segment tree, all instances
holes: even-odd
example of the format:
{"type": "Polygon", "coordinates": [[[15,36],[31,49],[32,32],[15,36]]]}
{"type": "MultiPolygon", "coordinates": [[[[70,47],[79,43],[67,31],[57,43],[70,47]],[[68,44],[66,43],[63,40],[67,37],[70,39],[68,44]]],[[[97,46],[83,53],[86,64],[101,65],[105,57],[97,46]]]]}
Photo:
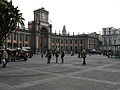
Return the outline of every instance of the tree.
{"type": "Polygon", "coordinates": [[[22,13],[20,13],[20,11],[17,6],[16,8],[13,4],[12,6],[12,1],[9,2],[4,0],[0,0],[0,46],[4,45],[3,44],[3,43],[12,31],[16,30],[17,24],[21,23],[19,24],[24,25],[24,18],[22,17],[22,13]]]}

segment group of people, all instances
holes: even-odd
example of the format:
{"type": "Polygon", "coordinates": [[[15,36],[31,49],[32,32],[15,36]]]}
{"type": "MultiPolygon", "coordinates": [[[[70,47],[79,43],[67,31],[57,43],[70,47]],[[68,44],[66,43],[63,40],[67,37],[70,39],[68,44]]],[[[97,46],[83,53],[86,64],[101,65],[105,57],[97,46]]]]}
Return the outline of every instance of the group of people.
{"type": "MultiPolygon", "coordinates": [[[[64,51],[61,51],[61,54],[60,52],[50,53],[52,52],[48,50],[46,55],[47,59],[47,61],[48,65],[51,61],[52,55],[56,57],[56,63],[58,63],[58,58],[60,55],[61,59],[61,63],[64,63],[64,58],[65,54],[64,51]]],[[[3,50],[3,52],[0,52],[0,64],[3,64],[3,67],[6,67],[9,56],[6,50],[3,50]]],[[[83,59],[82,65],[86,65],[86,52],[84,49],[81,53],[81,56],[83,59]]],[[[44,54],[42,53],[41,53],[41,54],[42,59],[44,54]]],[[[80,53],[78,56],[79,59],[80,55],[80,53]]]]}
{"type": "MultiPolygon", "coordinates": [[[[46,55],[47,59],[47,61],[48,65],[51,61],[52,55],[56,57],[56,63],[58,63],[58,59],[59,55],[60,55],[61,55],[61,59],[61,63],[64,63],[64,58],[65,54],[63,50],[61,53],[62,54],[60,54],[60,52],[51,53],[51,52],[52,51],[48,50],[46,55]]],[[[42,53],[41,53],[41,54],[42,59],[44,54],[42,53]]]]}
{"type": "MultiPolygon", "coordinates": [[[[64,58],[65,54],[63,50],[61,53],[60,52],[50,53],[52,52],[48,50],[46,55],[47,59],[47,63],[49,64],[51,62],[52,54],[54,54],[52,55],[56,57],[56,63],[58,63],[58,59],[59,55],[61,56],[61,63],[64,63],[64,58]]],[[[80,54],[79,52],[78,58],[81,58],[79,57],[83,58],[83,60],[82,65],[86,65],[86,51],[84,49],[80,54]]],[[[44,54],[42,53],[41,53],[41,54],[42,59],[44,54]]],[[[72,52],[71,56],[75,55],[73,54],[72,52]]]]}

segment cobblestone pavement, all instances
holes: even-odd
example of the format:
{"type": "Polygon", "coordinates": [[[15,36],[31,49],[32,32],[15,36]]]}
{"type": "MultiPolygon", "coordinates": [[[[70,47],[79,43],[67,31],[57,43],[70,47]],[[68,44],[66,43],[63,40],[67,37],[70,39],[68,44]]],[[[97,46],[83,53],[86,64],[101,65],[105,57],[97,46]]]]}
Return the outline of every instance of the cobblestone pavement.
{"type": "Polygon", "coordinates": [[[52,60],[50,64],[47,64],[47,58],[42,58],[39,56],[34,56],[33,58],[29,58],[28,61],[23,61],[9,62],[6,68],[2,68],[2,65],[0,65],[0,90],[120,90],[120,59],[110,58],[106,58],[108,57],[98,55],[92,56],[87,56],[86,61],[87,59],[87,65],[83,66],[82,65],[82,58],[76,58],[79,56],[75,55],[73,56],[67,55],[65,57],[65,63],[61,64],[61,60],[59,57],[58,63],[55,63],[55,57],[52,57],[52,60]]]}

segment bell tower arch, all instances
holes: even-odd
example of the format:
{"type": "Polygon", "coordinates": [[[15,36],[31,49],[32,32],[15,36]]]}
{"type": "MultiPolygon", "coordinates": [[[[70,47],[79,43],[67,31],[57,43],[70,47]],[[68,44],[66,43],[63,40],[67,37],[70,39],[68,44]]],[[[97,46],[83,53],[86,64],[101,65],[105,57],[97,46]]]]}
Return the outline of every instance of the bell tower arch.
{"type": "Polygon", "coordinates": [[[44,52],[45,53],[48,48],[48,28],[44,27],[42,27],[40,31],[40,44],[41,52],[44,52]]]}

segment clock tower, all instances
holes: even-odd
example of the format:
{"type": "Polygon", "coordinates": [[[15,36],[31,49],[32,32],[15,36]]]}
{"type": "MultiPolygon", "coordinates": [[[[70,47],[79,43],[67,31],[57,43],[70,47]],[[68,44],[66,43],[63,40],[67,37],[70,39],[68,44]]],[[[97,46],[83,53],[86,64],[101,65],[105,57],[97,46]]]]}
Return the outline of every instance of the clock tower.
{"type": "Polygon", "coordinates": [[[50,28],[52,28],[50,24],[49,23],[49,19],[48,15],[49,17],[49,12],[47,11],[42,7],[43,8],[38,9],[34,11],[34,23],[35,27],[34,25],[35,29],[35,36],[36,40],[34,41],[38,42],[36,44],[36,48],[38,48],[41,52],[45,52],[48,48],[49,50],[48,46],[49,48],[49,42],[48,41],[49,35],[52,31],[52,29],[50,28]]]}
{"type": "Polygon", "coordinates": [[[43,8],[38,9],[34,11],[34,21],[36,25],[35,24],[36,30],[36,31],[41,32],[41,29],[44,27],[48,29],[48,33],[51,33],[49,21],[49,12],[47,11],[42,7],[43,8]]]}
{"type": "Polygon", "coordinates": [[[48,18],[49,12],[47,11],[43,8],[39,9],[38,9],[34,11],[34,21],[41,22],[48,22],[48,18]]]}

